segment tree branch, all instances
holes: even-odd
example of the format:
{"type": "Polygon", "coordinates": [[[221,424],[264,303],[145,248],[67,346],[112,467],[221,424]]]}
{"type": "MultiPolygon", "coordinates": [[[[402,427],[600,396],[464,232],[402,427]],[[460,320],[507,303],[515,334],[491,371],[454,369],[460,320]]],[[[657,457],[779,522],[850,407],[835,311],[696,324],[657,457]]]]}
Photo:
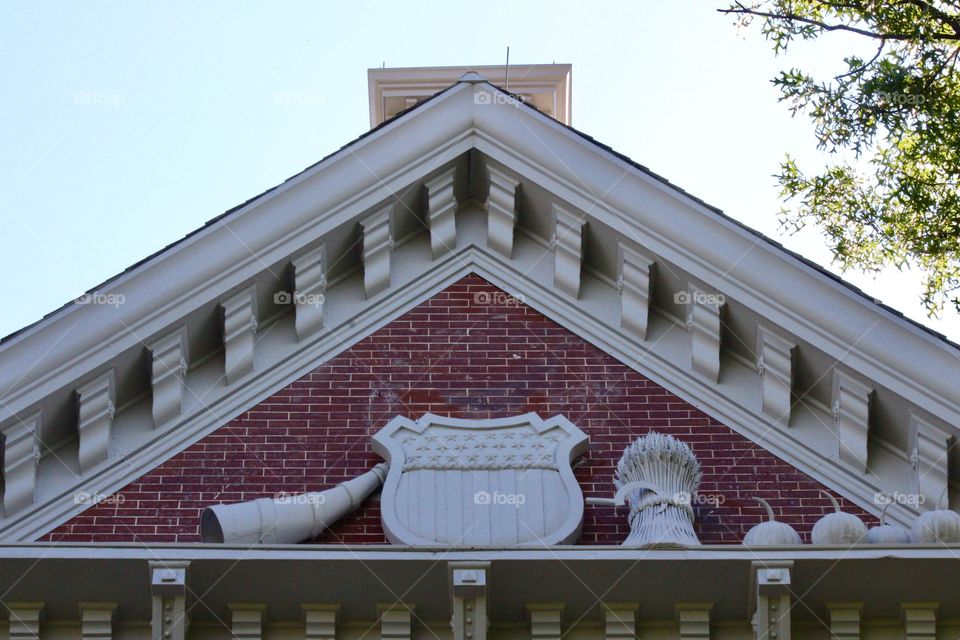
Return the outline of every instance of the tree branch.
{"type": "Polygon", "coordinates": [[[876,52],[872,58],[864,64],[846,73],[836,76],[834,80],[842,80],[842,79],[850,76],[862,74],[865,70],[877,60],[881,54],[886,44],[886,40],[881,38],[881,42],[876,52]]]}
{"type": "MultiPolygon", "coordinates": [[[[747,15],[776,20],[780,20],[811,25],[826,31],[839,31],[852,33],[874,39],[902,41],[917,40],[916,34],[904,34],[900,33],[884,34],[843,24],[832,24],[791,13],[776,13],[761,11],[743,6],[740,2],[736,2],[736,8],[716,9],[719,13],[738,15],[747,15]]],[[[960,34],[937,33],[933,35],[934,39],[954,41],[960,40],[960,34]]]]}
{"type": "Polygon", "coordinates": [[[953,29],[955,35],[960,35],[960,22],[956,16],[953,16],[941,10],[924,0],[902,0],[906,3],[917,7],[924,11],[936,17],[942,23],[953,29]]]}

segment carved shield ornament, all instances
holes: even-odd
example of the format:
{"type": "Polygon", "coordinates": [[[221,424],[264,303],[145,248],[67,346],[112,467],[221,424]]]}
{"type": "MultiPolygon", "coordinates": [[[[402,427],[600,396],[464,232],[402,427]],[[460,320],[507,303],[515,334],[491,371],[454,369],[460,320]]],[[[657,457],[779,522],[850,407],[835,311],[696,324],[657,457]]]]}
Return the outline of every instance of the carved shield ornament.
{"type": "Polygon", "coordinates": [[[372,437],[374,450],[390,463],[381,498],[381,513],[385,531],[393,544],[463,547],[492,546],[535,546],[573,543],[580,535],[583,517],[583,497],[570,463],[586,451],[588,436],[561,415],[543,421],[536,413],[530,413],[508,418],[484,420],[465,420],[426,414],[415,422],[399,415],[372,437]]]}

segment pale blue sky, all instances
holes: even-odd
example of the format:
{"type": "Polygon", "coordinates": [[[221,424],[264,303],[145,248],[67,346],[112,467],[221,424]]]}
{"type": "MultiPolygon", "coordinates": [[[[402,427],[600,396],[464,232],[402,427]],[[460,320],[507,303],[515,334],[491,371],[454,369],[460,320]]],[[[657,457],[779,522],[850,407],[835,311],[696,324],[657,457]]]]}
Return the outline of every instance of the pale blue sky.
{"type": "MultiPolygon", "coordinates": [[[[239,2],[0,2],[0,73],[5,80],[0,110],[0,265],[0,336],[22,327],[242,201],[276,184],[367,130],[367,67],[501,64],[509,44],[512,63],[572,62],[574,126],[617,149],[738,219],[826,266],[830,257],[816,233],[791,238],[777,231],[778,199],[773,175],[786,149],[797,153],[802,161],[818,162],[808,122],[791,118],[768,81],[786,61],[776,60],[756,30],[739,34],[730,19],[715,12],[722,0],[679,0],[616,2],[239,2]]],[[[892,272],[877,279],[848,272],[845,277],[875,296],[959,340],[960,322],[955,312],[940,321],[929,321],[919,304],[917,278],[892,272]]],[[[804,50],[798,60],[828,74],[849,42],[833,35],[828,42],[804,50]]]]}

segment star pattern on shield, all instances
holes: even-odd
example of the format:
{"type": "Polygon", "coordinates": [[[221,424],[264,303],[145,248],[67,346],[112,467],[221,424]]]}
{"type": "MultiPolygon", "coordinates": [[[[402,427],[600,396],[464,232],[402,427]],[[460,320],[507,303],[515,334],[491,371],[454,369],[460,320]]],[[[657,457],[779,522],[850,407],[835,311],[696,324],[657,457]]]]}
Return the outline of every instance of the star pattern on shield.
{"type": "Polygon", "coordinates": [[[511,427],[500,429],[494,429],[481,433],[459,433],[451,429],[424,432],[416,435],[405,435],[398,438],[405,453],[404,470],[430,469],[439,470],[521,469],[532,468],[557,469],[554,453],[561,439],[556,433],[538,433],[530,427],[511,427]]]}

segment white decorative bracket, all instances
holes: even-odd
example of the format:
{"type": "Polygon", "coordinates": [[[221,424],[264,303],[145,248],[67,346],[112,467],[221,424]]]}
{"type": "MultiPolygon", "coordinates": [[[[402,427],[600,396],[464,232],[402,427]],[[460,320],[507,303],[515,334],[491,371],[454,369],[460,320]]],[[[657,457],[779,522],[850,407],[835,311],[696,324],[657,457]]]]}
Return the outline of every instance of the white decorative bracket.
{"type": "Polygon", "coordinates": [[[837,438],[837,454],[839,459],[854,468],[858,473],[867,471],[870,406],[873,389],[839,369],[835,369],[833,379],[832,408],[837,438]]]}
{"type": "Polygon", "coordinates": [[[937,640],[937,610],[939,606],[939,602],[908,602],[901,604],[904,628],[904,636],[906,640],[937,640]]]}
{"type": "Polygon", "coordinates": [[[677,603],[675,607],[680,640],[710,640],[710,616],[713,605],[712,603],[677,603]]]}
{"type": "Polygon", "coordinates": [[[231,636],[237,640],[261,640],[263,633],[263,624],[267,608],[267,604],[255,603],[229,603],[228,607],[231,613],[231,636]]]}
{"type": "Polygon", "coordinates": [[[430,232],[432,255],[434,259],[439,258],[455,249],[457,244],[455,215],[458,207],[454,191],[455,168],[451,168],[426,183],[425,187],[427,194],[427,219],[430,232]]]}
{"type": "Polygon", "coordinates": [[[554,285],[568,295],[575,299],[579,299],[583,256],[583,230],[587,223],[586,216],[581,216],[554,202],[553,207],[554,230],[552,240],[555,257],[554,285]]]}
{"type": "Polygon", "coordinates": [[[44,606],[44,602],[5,602],[4,606],[9,610],[9,640],[39,640],[41,620],[44,606]]]}
{"type": "Polygon", "coordinates": [[[492,166],[488,166],[489,182],[489,192],[486,205],[488,217],[488,232],[487,243],[489,248],[508,258],[512,258],[519,181],[509,174],[492,166]]]}
{"type": "Polygon", "coordinates": [[[225,357],[225,376],[227,384],[231,384],[254,370],[254,351],[257,325],[256,310],[256,286],[251,286],[220,303],[223,313],[223,337],[225,357]]]}
{"type": "Polygon", "coordinates": [[[791,413],[793,377],[793,351],[795,344],[761,324],[757,332],[757,366],[761,387],[761,410],[769,418],[782,427],[788,427],[791,413]]]}
{"type": "Polygon", "coordinates": [[[602,603],[603,611],[604,640],[636,640],[636,620],[639,608],[639,603],[602,603]]]}
{"type": "Polygon", "coordinates": [[[294,288],[291,299],[295,306],[295,327],[298,340],[303,340],[317,333],[324,325],[324,306],[327,281],[326,276],[326,246],[324,241],[316,248],[292,261],[294,288]]]}
{"type": "Polygon", "coordinates": [[[363,236],[362,251],[365,295],[368,299],[389,287],[391,275],[391,255],[394,243],[390,226],[391,220],[392,205],[388,205],[360,222],[363,236]]]}
{"type": "Polygon", "coordinates": [[[188,346],[186,325],[174,331],[148,344],[147,348],[151,355],[152,409],[154,427],[162,426],[182,414],[183,383],[188,367],[188,346]]]}
{"type": "Polygon", "coordinates": [[[3,469],[4,489],[2,502],[4,515],[8,517],[32,504],[35,496],[38,463],[40,458],[40,432],[42,415],[39,411],[22,420],[15,417],[1,428],[3,448],[3,469]]]}
{"type": "Polygon", "coordinates": [[[755,561],[751,564],[754,572],[756,608],[753,619],[755,638],[767,640],[791,640],[791,579],[792,561],[769,562],[755,561]]]}
{"type": "Polygon", "coordinates": [[[630,247],[621,240],[618,247],[619,276],[617,282],[621,307],[621,328],[637,336],[642,340],[647,338],[650,305],[652,297],[652,272],[654,261],[630,247]]]}
{"type": "Polygon", "coordinates": [[[718,294],[704,292],[690,285],[687,294],[688,313],[687,324],[691,334],[691,363],[694,371],[713,382],[719,381],[721,336],[721,309],[724,299],[718,294]]]}
{"type": "Polygon", "coordinates": [[[861,619],[863,606],[863,602],[852,602],[850,603],[827,603],[827,608],[829,612],[830,636],[839,640],[859,640],[861,636],[861,619]]]}
{"type": "Polygon", "coordinates": [[[150,561],[148,565],[151,582],[152,612],[151,624],[152,630],[152,640],[185,640],[188,623],[185,602],[187,591],[187,572],[190,561],[150,561]]]}
{"type": "Polygon", "coordinates": [[[530,634],[531,640],[561,640],[562,634],[562,620],[564,608],[564,603],[532,603],[527,605],[527,609],[530,627],[530,634]]]}
{"type": "Polygon", "coordinates": [[[379,619],[381,636],[381,640],[411,640],[413,621],[413,612],[415,605],[399,602],[388,604],[378,604],[379,619]]]}
{"type": "Polygon", "coordinates": [[[111,640],[113,633],[113,625],[118,604],[110,602],[79,602],[78,606],[80,611],[81,627],[81,640],[111,640]]]}
{"type": "Polygon", "coordinates": [[[81,472],[85,472],[98,464],[107,460],[111,435],[112,423],[115,412],[115,371],[111,369],[105,373],[76,389],[78,412],[79,450],[79,463],[81,472]]]}
{"type": "MultiPolygon", "coordinates": [[[[912,457],[917,475],[917,494],[923,496],[923,502],[919,506],[924,510],[933,510],[941,507],[937,504],[948,488],[948,456],[955,439],[948,425],[925,417],[915,412],[910,412],[911,430],[915,435],[915,444],[912,457]]],[[[949,500],[945,502],[948,508],[949,500]]]]}
{"type": "Polygon", "coordinates": [[[453,630],[453,640],[486,640],[487,630],[487,579],[489,562],[449,562],[449,566],[453,604],[452,626],[453,630]]]}
{"type": "Polygon", "coordinates": [[[337,620],[340,608],[340,604],[301,604],[305,618],[305,640],[335,640],[337,620]]]}

